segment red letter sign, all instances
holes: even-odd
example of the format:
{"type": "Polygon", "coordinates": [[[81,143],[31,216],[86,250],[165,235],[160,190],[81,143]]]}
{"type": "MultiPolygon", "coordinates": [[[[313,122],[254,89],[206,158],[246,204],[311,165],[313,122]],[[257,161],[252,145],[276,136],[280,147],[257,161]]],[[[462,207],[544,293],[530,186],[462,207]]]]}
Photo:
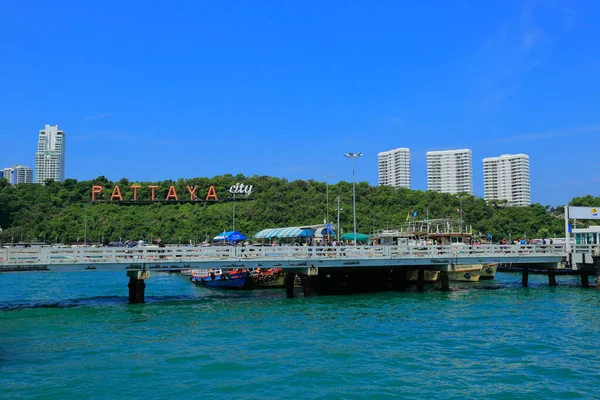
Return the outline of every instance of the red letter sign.
{"type": "Polygon", "coordinates": [[[154,202],[155,198],[156,188],[158,188],[158,186],[148,186],[151,190],[151,200],[153,200],[154,202]]]}
{"type": "Polygon", "coordinates": [[[118,200],[122,201],[123,199],[120,191],[119,186],[115,186],[112,193],[111,197],[111,201],[112,201],[116,198],[118,198],[118,200]]]}
{"type": "Polygon", "coordinates": [[[95,184],[92,188],[92,201],[95,201],[95,197],[97,193],[98,195],[102,193],[103,187],[101,186],[95,186],[95,184]]]}
{"type": "Polygon", "coordinates": [[[171,200],[169,199],[173,198],[176,200],[178,200],[177,194],[175,190],[174,186],[170,186],[168,194],[166,198],[166,200],[171,200]]]}
{"type": "Polygon", "coordinates": [[[186,187],[190,194],[190,200],[193,201],[194,201],[195,197],[195,193],[198,188],[197,186],[194,186],[193,190],[189,187],[191,186],[186,186],[186,187]]]}
{"type": "Polygon", "coordinates": [[[129,187],[133,189],[133,200],[136,201],[137,201],[138,188],[139,190],[140,186],[138,185],[133,185],[129,187]]]}
{"type": "Polygon", "coordinates": [[[214,186],[210,186],[209,189],[208,193],[205,200],[207,201],[211,199],[217,201],[218,201],[218,198],[214,186]]]}

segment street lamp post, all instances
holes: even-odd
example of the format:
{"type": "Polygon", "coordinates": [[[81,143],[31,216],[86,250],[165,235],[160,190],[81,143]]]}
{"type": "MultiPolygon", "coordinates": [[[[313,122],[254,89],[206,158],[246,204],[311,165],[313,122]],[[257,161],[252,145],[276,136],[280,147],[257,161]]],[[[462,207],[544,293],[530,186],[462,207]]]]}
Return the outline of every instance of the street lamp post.
{"type": "Polygon", "coordinates": [[[458,195],[459,203],[460,223],[460,232],[462,235],[463,231],[463,195],[458,195]]]}
{"type": "Polygon", "coordinates": [[[325,176],[326,180],[326,210],[325,223],[329,223],[329,217],[328,213],[329,209],[329,205],[328,186],[328,179],[335,176],[331,175],[327,175],[325,176]]]}
{"type": "Polygon", "coordinates": [[[344,154],[346,158],[348,158],[352,159],[352,166],[353,188],[353,226],[354,232],[353,230],[354,240],[354,246],[358,245],[357,244],[356,237],[356,229],[357,231],[356,222],[356,212],[355,197],[356,199],[355,192],[355,169],[354,167],[355,159],[361,157],[362,153],[361,152],[355,153],[349,152],[351,153],[346,153],[344,154]]]}
{"type": "Polygon", "coordinates": [[[340,240],[340,210],[341,212],[340,203],[340,198],[341,197],[337,196],[337,219],[336,234],[336,238],[339,243],[340,240]]]}
{"type": "Polygon", "coordinates": [[[235,231],[235,193],[233,193],[232,216],[232,231],[235,231]]]}

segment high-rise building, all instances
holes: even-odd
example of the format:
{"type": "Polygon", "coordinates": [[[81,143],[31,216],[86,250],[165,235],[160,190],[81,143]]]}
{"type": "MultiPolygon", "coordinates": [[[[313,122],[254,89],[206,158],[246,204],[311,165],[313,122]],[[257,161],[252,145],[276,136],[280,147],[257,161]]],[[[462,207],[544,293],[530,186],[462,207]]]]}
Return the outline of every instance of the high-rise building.
{"type": "Polygon", "coordinates": [[[463,193],[473,194],[472,159],[472,153],[470,149],[462,149],[460,150],[433,151],[427,152],[427,189],[433,191],[452,194],[463,193]]]}
{"type": "Polygon", "coordinates": [[[378,165],[379,185],[387,185],[396,188],[400,188],[401,187],[410,189],[411,185],[410,156],[410,150],[407,148],[398,148],[396,149],[378,153],[378,165]]]}
{"type": "Polygon", "coordinates": [[[487,202],[495,200],[505,200],[507,205],[514,206],[531,206],[529,157],[525,154],[518,154],[514,155],[506,154],[498,157],[484,158],[483,163],[484,193],[484,197],[487,202]]]}
{"type": "Polygon", "coordinates": [[[4,168],[1,175],[8,180],[8,182],[14,185],[21,183],[33,183],[33,170],[27,166],[19,165],[7,168],[4,168]]]}
{"type": "Polygon", "coordinates": [[[65,157],[65,135],[64,131],[58,129],[58,125],[54,126],[46,125],[44,129],[40,130],[39,134],[38,149],[36,153],[35,164],[35,182],[44,184],[46,180],[51,179],[57,182],[62,182],[64,179],[65,157]]]}

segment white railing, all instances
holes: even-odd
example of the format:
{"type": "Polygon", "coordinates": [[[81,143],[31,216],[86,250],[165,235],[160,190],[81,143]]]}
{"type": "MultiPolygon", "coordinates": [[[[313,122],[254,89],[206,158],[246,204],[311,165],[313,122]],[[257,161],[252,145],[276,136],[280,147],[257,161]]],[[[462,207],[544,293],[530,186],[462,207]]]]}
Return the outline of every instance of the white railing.
{"type": "MultiPolygon", "coordinates": [[[[246,259],[261,260],[285,260],[291,263],[296,261],[320,259],[330,260],[335,259],[345,260],[378,258],[382,259],[415,258],[481,257],[540,256],[566,256],[565,245],[493,245],[455,246],[418,245],[414,246],[403,245],[399,246],[346,246],[326,247],[285,246],[263,247],[255,246],[233,247],[204,247],[126,248],[122,247],[82,248],[57,248],[53,247],[31,248],[0,248],[0,265],[61,264],[108,264],[169,263],[184,264],[188,262],[194,262],[227,260],[238,261],[246,259]]],[[[593,245],[577,245],[573,250],[577,252],[593,252],[593,245]]]]}

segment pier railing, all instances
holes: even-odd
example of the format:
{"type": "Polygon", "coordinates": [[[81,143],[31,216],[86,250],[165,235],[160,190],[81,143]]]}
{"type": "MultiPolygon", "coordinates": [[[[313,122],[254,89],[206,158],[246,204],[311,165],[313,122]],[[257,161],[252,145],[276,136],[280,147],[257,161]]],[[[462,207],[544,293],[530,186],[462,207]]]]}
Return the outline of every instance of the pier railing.
{"type": "MultiPolygon", "coordinates": [[[[187,246],[156,248],[152,247],[131,248],[119,247],[90,247],[74,248],[56,247],[22,248],[14,247],[0,248],[0,265],[27,265],[114,264],[163,263],[183,264],[193,262],[229,260],[241,261],[245,259],[256,260],[260,259],[273,260],[336,259],[345,260],[358,259],[447,258],[451,257],[472,258],[496,256],[500,258],[515,256],[567,256],[565,245],[486,245],[466,246],[406,245],[398,246],[317,246],[310,247],[302,246],[275,246],[271,247],[253,246],[215,246],[197,247],[187,246]]],[[[592,252],[592,245],[575,245],[573,252],[592,252]]]]}

